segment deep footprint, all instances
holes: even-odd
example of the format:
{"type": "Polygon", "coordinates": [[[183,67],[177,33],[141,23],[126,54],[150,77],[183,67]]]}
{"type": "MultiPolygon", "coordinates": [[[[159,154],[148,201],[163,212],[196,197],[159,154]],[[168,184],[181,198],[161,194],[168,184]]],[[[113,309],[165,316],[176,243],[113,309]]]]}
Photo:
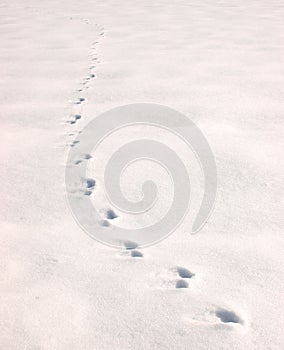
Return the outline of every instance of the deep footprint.
{"type": "Polygon", "coordinates": [[[137,248],[138,246],[138,244],[134,242],[130,241],[125,241],[124,243],[123,241],[125,248],[125,249],[129,250],[133,250],[137,248]]]}
{"type": "Polygon", "coordinates": [[[94,179],[88,178],[86,180],[86,187],[87,189],[91,189],[95,187],[96,183],[96,181],[94,179]]]}
{"type": "Polygon", "coordinates": [[[177,271],[178,275],[182,278],[189,278],[189,279],[195,276],[195,274],[191,272],[187,269],[182,267],[177,267],[177,271]]]}
{"type": "Polygon", "coordinates": [[[143,253],[137,250],[131,250],[131,257],[136,258],[142,258],[144,256],[143,253]]]}
{"type": "Polygon", "coordinates": [[[107,210],[106,214],[106,218],[110,220],[112,220],[118,217],[115,212],[111,209],[110,209],[108,210],[107,210]]]}
{"type": "Polygon", "coordinates": [[[218,318],[224,323],[234,323],[243,324],[243,321],[235,312],[223,309],[217,309],[215,313],[218,318]]]}

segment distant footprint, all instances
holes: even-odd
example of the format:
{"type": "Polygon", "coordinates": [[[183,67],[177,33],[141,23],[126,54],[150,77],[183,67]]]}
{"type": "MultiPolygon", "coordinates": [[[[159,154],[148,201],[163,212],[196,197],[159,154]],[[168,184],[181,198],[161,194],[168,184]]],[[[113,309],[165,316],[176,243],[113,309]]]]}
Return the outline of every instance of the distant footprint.
{"type": "Polygon", "coordinates": [[[73,147],[81,141],[76,140],[74,141],[70,144],[70,147],[73,147]]]}
{"type": "Polygon", "coordinates": [[[88,160],[92,158],[94,158],[89,154],[84,154],[83,157],[84,159],[88,160]]]}
{"type": "Polygon", "coordinates": [[[85,101],[85,98],[81,97],[79,98],[77,98],[79,99],[75,101],[75,104],[80,104],[85,101]]]}

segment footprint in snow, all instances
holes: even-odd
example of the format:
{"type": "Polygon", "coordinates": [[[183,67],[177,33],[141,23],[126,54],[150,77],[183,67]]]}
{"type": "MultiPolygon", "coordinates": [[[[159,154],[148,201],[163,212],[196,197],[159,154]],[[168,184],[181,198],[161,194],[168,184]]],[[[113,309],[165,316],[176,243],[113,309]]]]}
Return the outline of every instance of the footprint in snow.
{"type": "Polygon", "coordinates": [[[175,287],[178,289],[184,288],[188,288],[189,286],[189,284],[187,280],[190,279],[196,275],[191,272],[191,271],[183,267],[177,267],[176,271],[177,273],[181,279],[177,280],[176,283],[175,287]]]}
{"type": "Polygon", "coordinates": [[[178,289],[184,288],[188,288],[189,284],[188,286],[188,282],[182,279],[181,279],[176,282],[176,286],[174,286],[178,289]]]}
{"type": "Polygon", "coordinates": [[[72,119],[69,120],[65,123],[68,123],[72,125],[76,124],[76,123],[80,118],[81,120],[81,115],[77,114],[73,114],[75,115],[72,115],[72,119]]]}
{"type": "Polygon", "coordinates": [[[93,188],[95,187],[96,183],[96,181],[95,180],[91,178],[87,178],[86,181],[86,186],[88,189],[93,188]]]}
{"type": "Polygon", "coordinates": [[[117,218],[118,217],[114,211],[115,210],[109,209],[107,211],[106,209],[105,215],[105,219],[101,220],[100,222],[101,226],[107,227],[111,225],[110,224],[109,220],[113,220],[117,218]]]}
{"type": "Polygon", "coordinates": [[[88,178],[85,180],[85,184],[86,188],[84,192],[84,195],[90,196],[92,193],[96,184],[96,181],[94,179],[88,178]]]}
{"type": "Polygon", "coordinates": [[[230,309],[227,309],[222,307],[218,307],[214,307],[206,310],[205,314],[201,315],[197,315],[194,317],[189,319],[190,322],[193,323],[201,325],[221,326],[229,326],[232,330],[233,328],[231,327],[235,327],[239,325],[241,326],[245,326],[246,322],[235,312],[230,309]]]}
{"type": "Polygon", "coordinates": [[[126,250],[132,250],[137,248],[138,246],[139,245],[135,242],[131,241],[124,241],[123,243],[126,250]]]}
{"type": "Polygon", "coordinates": [[[106,211],[106,217],[108,220],[112,220],[118,217],[114,211],[115,210],[109,209],[106,211]]]}
{"type": "Polygon", "coordinates": [[[88,160],[92,158],[93,157],[89,154],[84,154],[83,157],[84,159],[88,160]]]}
{"type": "Polygon", "coordinates": [[[75,104],[80,104],[85,101],[85,98],[81,97],[80,98],[79,97],[77,101],[75,101],[75,104]]]}
{"type": "Polygon", "coordinates": [[[136,258],[142,258],[144,256],[143,253],[137,250],[131,250],[131,257],[136,258]]]}
{"type": "Polygon", "coordinates": [[[130,241],[124,241],[123,243],[126,250],[129,251],[130,251],[130,256],[133,258],[141,258],[145,255],[136,248],[138,248],[138,244],[136,242],[130,241]]]}
{"type": "Polygon", "coordinates": [[[245,322],[233,311],[227,310],[222,308],[218,308],[215,312],[215,315],[220,319],[222,323],[231,323],[238,324],[242,324],[245,322]]]}
{"type": "Polygon", "coordinates": [[[109,227],[110,225],[109,221],[105,220],[101,220],[100,223],[101,226],[105,227],[109,227]]]}
{"type": "Polygon", "coordinates": [[[84,193],[84,195],[89,196],[92,194],[92,191],[88,190],[85,190],[84,193]]]}
{"type": "Polygon", "coordinates": [[[70,147],[73,147],[77,144],[81,142],[77,140],[76,140],[74,141],[70,144],[70,147]]]}
{"type": "Polygon", "coordinates": [[[187,278],[189,279],[195,276],[196,275],[187,269],[183,267],[177,267],[177,271],[178,275],[182,278],[187,278]]]}

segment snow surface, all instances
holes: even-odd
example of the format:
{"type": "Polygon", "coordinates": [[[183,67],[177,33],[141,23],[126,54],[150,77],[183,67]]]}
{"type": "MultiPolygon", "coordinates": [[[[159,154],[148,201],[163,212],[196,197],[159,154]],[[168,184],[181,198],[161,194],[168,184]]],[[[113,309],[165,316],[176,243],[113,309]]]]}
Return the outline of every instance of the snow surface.
{"type": "MultiPolygon", "coordinates": [[[[0,52],[1,85],[0,172],[1,202],[0,349],[194,349],[284,349],[283,260],[283,155],[284,59],[284,4],[276,0],[203,1],[129,0],[68,1],[2,0],[0,6],[1,47],[0,52]],[[189,234],[194,214],[189,215],[176,232],[159,244],[143,249],[130,242],[125,243],[125,249],[119,250],[105,246],[88,237],[76,224],[65,200],[64,173],[68,151],[77,132],[93,118],[113,107],[134,102],[152,102],[169,106],[189,116],[204,132],[215,154],[218,168],[218,197],[213,214],[201,232],[193,236],[189,234]]],[[[99,186],[105,160],[118,145],[133,136],[133,130],[124,130],[125,134],[106,142],[90,164],[90,191],[94,201],[102,208],[102,230],[110,220],[129,227],[145,223],[118,213],[113,219],[99,186]]],[[[139,196],[136,185],[149,173],[161,179],[160,194],[162,204],[147,223],[166,211],[167,201],[172,195],[165,175],[145,163],[144,172],[135,168],[121,182],[130,197],[139,196]]],[[[156,131],[139,128],[137,135],[151,135],[164,140],[179,153],[192,175],[197,200],[201,180],[193,159],[180,141],[156,131]]]]}

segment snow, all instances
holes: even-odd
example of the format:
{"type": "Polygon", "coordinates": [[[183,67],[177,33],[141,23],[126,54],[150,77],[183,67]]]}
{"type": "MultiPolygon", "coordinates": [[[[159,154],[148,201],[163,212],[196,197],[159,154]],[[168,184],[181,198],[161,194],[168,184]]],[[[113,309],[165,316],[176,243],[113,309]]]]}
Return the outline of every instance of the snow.
{"type": "Polygon", "coordinates": [[[0,349],[247,349],[283,349],[284,310],[283,299],[283,161],[282,152],[284,67],[283,50],[283,4],[277,0],[202,1],[128,1],[100,0],[68,1],[2,0],[0,15],[1,40],[0,57],[1,80],[0,147],[1,234],[0,271],[0,349]],[[138,163],[126,171],[121,184],[129,199],[136,200],[141,197],[140,185],[149,177],[159,185],[159,201],[149,216],[139,218],[114,210],[103,193],[102,179],[104,166],[114,150],[129,140],[145,136],[162,141],[175,149],[189,171],[193,188],[192,210],[175,232],[159,243],[146,248],[138,247],[135,242],[123,242],[122,249],[111,248],[92,239],[76,224],[66,200],[64,179],[67,157],[77,135],[93,118],[117,106],[141,102],[156,103],[170,107],[188,116],[204,133],[215,155],[218,169],[218,195],[212,216],[197,235],[190,234],[203,186],[201,173],[194,155],[180,140],[162,130],[147,127],[125,128],[102,143],[96,153],[83,156],[89,164],[86,184],[92,200],[102,213],[101,228],[107,231],[112,224],[130,228],[151,223],[166,213],[173,194],[167,174],[146,160],[141,168],[138,163]]]}

